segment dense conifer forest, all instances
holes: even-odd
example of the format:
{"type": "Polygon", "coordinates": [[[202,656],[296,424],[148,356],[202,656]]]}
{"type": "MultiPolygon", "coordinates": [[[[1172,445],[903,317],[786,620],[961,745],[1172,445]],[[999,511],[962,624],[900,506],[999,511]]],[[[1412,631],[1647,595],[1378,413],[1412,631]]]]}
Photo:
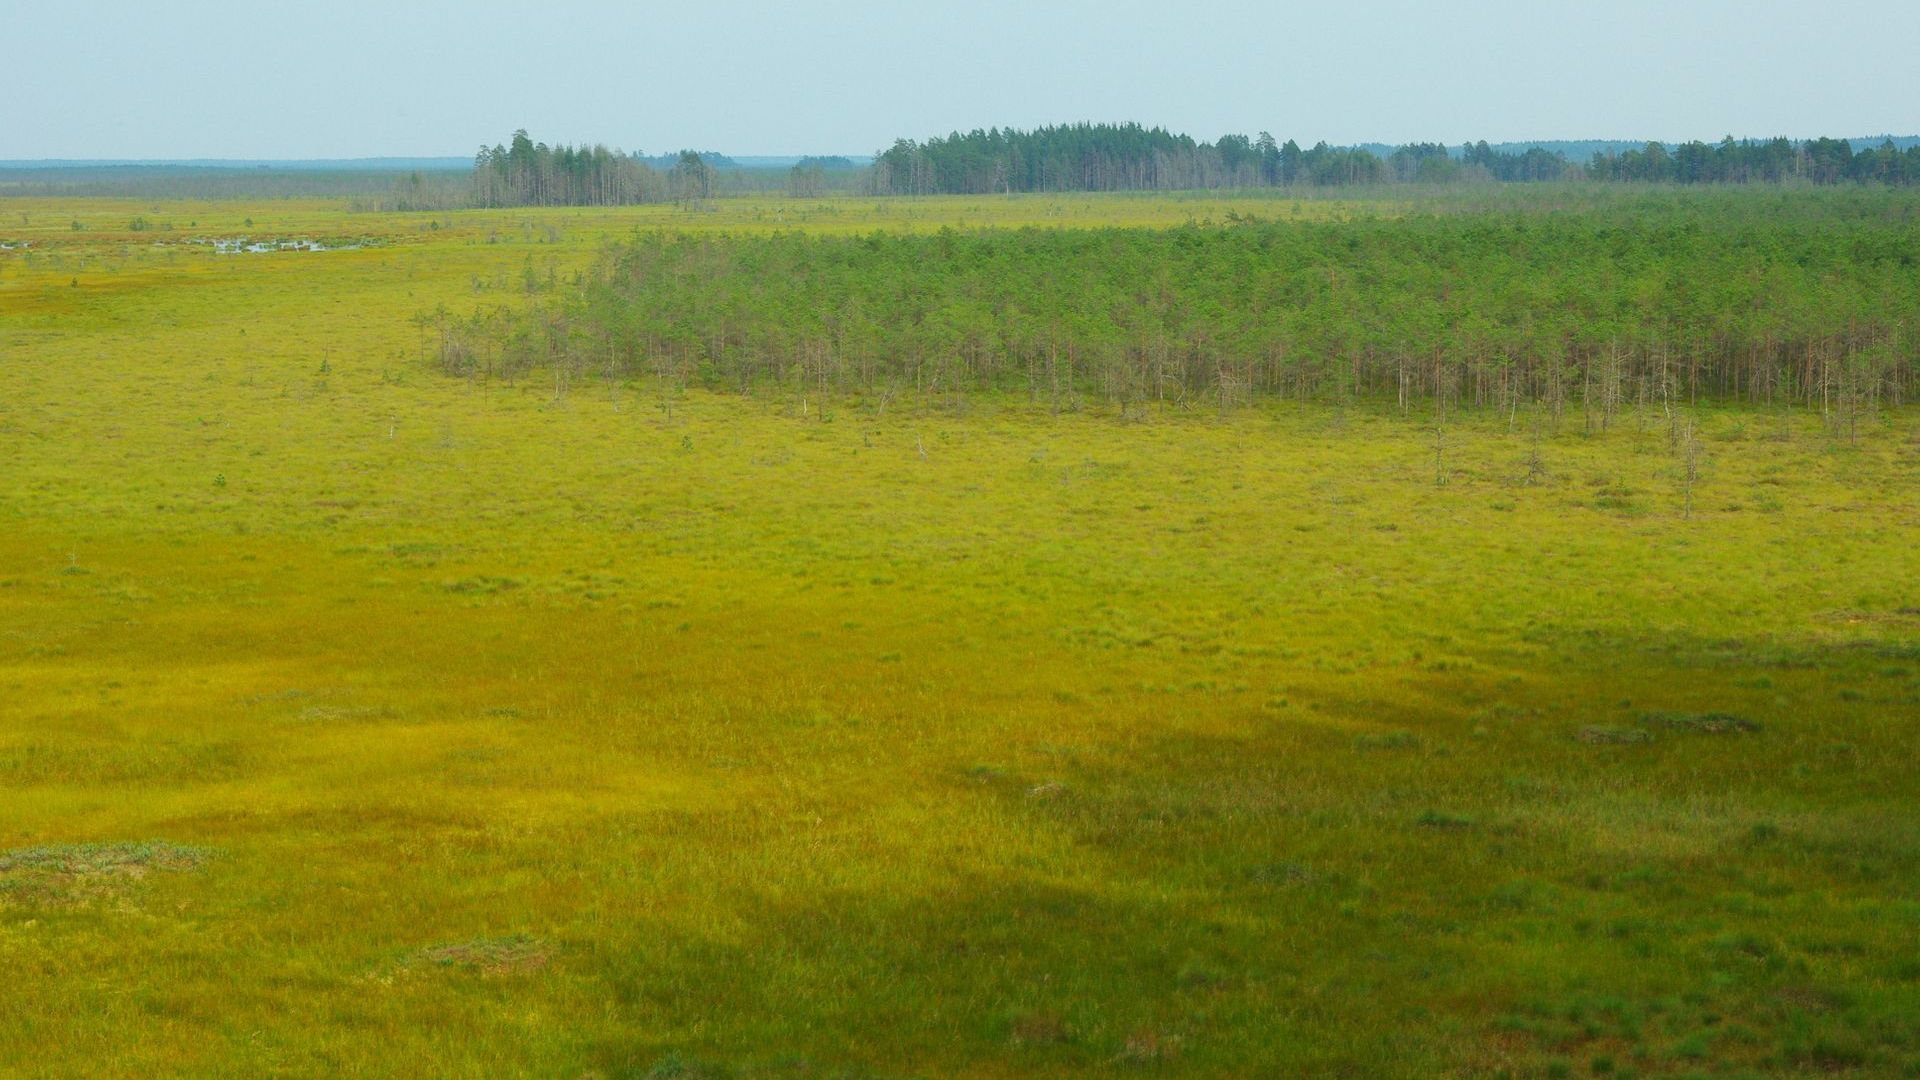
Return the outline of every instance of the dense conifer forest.
{"type": "Polygon", "coordinates": [[[1150,402],[1235,404],[1259,396],[1454,401],[1504,409],[1531,400],[1608,419],[1623,406],[1719,398],[1853,411],[1900,401],[1913,393],[1912,328],[1920,324],[1920,220],[1902,196],[1880,190],[1789,193],[1755,189],[1668,196],[1590,188],[1586,201],[1514,198],[1336,222],[1275,222],[1253,217],[1166,230],[946,230],[934,235],[639,236],[614,248],[571,290],[526,279],[531,301],[485,308],[470,321],[440,321],[442,363],[451,374],[508,378],[551,366],[559,383],[583,375],[645,374],[736,389],[767,383],[880,393],[1019,392],[1061,407],[1089,398],[1126,408],[1150,402]]]}

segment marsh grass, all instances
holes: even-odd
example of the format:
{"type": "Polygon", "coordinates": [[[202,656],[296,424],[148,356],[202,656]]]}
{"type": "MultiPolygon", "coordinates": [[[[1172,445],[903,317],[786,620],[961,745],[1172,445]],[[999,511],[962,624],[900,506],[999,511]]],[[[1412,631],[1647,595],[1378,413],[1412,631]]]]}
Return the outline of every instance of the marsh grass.
{"type": "MultiPolygon", "coordinates": [[[[962,413],[943,400],[683,390],[667,415],[648,381],[554,396],[552,383],[468,384],[430,371],[414,314],[494,302],[533,257],[565,277],[608,238],[681,220],[646,211],[348,215],[339,203],[186,204],[29,200],[34,258],[0,251],[0,839],[0,1067],[42,1076],[483,1075],[1085,1075],[1125,1069],[1168,1075],[1901,1075],[1920,1068],[1916,797],[1920,415],[1891,407],[1852,444],[1742,408],[1705,405],[1691,517],[1658,423],[1538,434],[1543,471],[1526,482],[1534,433],[1467,409],[1448,421],[1446,486],[1433,485],[1432,432],[1382,402],[1114,412],[981,395],[962,413]],[[147,247],[169,221],[234,235],[250,217],[261,235],[386,236],[362,250],[232,257],[147,247]]],[[[1157,224],[1215,212],[1195,199],[725,202],[686,228],[936,228],[941,221],[1157,224]]]]}

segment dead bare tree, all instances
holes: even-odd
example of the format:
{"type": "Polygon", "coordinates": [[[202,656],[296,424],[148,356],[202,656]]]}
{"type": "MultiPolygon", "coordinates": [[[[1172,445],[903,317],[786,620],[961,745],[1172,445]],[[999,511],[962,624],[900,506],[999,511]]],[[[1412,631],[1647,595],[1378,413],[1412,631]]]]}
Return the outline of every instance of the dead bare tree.
{"type": "Polygon", "coordinates": [[[1690,520],[1692,515],[1695,485],[1699,474],[1700,442],[1698,437],[1697,423],[1689,416],[1680,425],[1680,440],[1682,460],[1683,494],[1683,518],[1690,520]]]}

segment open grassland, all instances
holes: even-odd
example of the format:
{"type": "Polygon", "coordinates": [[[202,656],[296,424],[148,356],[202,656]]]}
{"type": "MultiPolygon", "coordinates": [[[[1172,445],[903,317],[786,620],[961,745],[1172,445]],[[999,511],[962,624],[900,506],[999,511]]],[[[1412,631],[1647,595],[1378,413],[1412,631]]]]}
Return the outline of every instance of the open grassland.
{"type": "MultiPolygon", "coordinates": [[[[533,267],[563,277],[635,227],[858,230],[962,224],[1175,224],[1247,208],[1244,200],[1041,198],[720,202],[715,209],[348,215],[341,205],[0,201],[0,241],[33,241],[0,262],[0,1075],[1052,1075],[1134,1069],[1173,1075],[1892,1076],[1920,1074],[1920,754],[1920,413],[1883,408],[1848,441],[1801,411],[1704,410],[1692,493],[1659,418],[1629,409],[1605,435],[1468,413],[1449,426],[1437,475],[1433,431],[1389,408],[1288,405],[1050,416],[1019,397],[936,402],[659,392],[647,383],[458,382],[434,371],[418,312],[490,302],[533,267]],[[224,256],[179,241],[198,235],[362,242],[360,250],[224,256]]],[[[1352,205],[1272,202],[1254,213],[1342,216],[1352,205]]]]}

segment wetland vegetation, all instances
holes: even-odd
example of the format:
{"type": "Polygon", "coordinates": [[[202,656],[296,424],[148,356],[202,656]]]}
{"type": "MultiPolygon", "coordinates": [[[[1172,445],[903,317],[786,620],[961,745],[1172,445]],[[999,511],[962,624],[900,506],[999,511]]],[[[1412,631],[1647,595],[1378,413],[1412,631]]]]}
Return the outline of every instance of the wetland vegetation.
{"type": "Polygon", "coordinates": [[[0,971],[0,1071],[35,1076],[490,1075],[630,1077],[803,1075],[1904,1076],[1920,1071],[1920,797],[1912,777],[1920,701],[1920,414],[1913,404],[1917,202],[1910,189],[1520,187],[900,198],[772,195],[630,205],[372,212],[354,194],[246,201],[50,196],[0,198],[0,971]],[[306,238],[329,249],[224,258],[192,237],[306,238]]]}

